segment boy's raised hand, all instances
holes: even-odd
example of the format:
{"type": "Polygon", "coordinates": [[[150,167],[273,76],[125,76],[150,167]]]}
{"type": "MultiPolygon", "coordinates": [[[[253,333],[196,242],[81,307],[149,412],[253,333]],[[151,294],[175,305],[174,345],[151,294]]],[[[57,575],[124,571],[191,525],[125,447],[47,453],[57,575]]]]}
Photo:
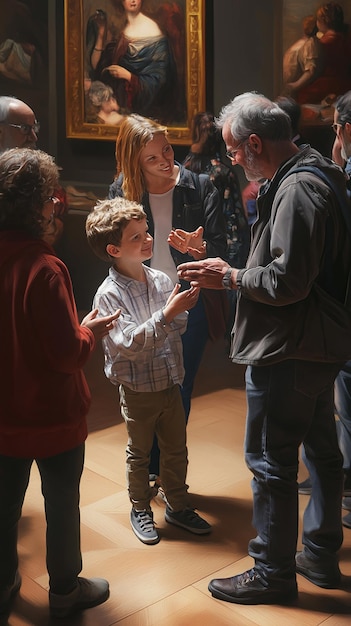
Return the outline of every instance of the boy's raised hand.
{"type": "Polygon", "coordinates": [[[163,313],[167,323],[169,323],[178,315],[183,312],[192,308],[196,305],[200,292],[200,288],[196,286],[193,286],[189,289],[184,291],[180,291],[181,286],[178,282],[175,286],[167,301],[166,305],[163,311],[163,313]]]}

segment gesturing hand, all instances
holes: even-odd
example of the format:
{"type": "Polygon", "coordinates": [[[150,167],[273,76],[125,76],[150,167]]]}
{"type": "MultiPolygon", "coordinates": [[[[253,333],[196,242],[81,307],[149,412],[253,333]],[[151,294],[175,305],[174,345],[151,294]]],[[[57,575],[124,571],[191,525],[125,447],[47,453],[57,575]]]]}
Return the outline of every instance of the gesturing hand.
{"type": "MultiPolygon", "coordinates": [[[[179,278],[189,281],[194,286],[198,286],[210,289],[223,289],[222,281],[225,273],[230,266],[222,258],[216,257],[218,258],[209,258],[202,260],[180,264],[177,269],[179,278]]],[[[232,282],[235,286],[236,277],[238,270],[232,267],[232,282]]]]}
{"type": "Polygon", "coordinates": [[[176,229],[172,230],[168,237],[168,243],[174,248],[183,254],[188,253],[196,259],[203,259],[206,255],[206,248],[205,243],[203,240],[203,234],[204,230],[202,226],[199,226],[195,231],[191,232],[180,229],[176,229]]]}
{"type": "Polygon", "coordinates": [[[119,316],[122,310],[118,309],[113,315],[102,317],[97,317],[98,309],[94,309],[85,316],[81,322],[81,326],[85,326],[89,328],[93,332],[96,339],[100,339],[108,334],[112,329],[114,325],[114,322],[119,316]]]}

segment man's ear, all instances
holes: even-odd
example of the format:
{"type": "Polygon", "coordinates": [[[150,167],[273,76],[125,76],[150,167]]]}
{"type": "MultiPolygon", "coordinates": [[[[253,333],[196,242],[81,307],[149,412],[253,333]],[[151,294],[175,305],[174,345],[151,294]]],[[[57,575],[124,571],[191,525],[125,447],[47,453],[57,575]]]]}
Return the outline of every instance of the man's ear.
{"type": "Polygon", "coordinates": [[[251,148],[254,151],[259,155],[262,151],[262,143],[261,139],[258,135],[253,133],[249,136],[248,141],[251,148]]]}
{"type": "Polygon", "coordinates": [[[120,250],[116,245],[112,244],[108,244],[106,247],[106,251],[111,257],[118,258],[120,255],[120,250]]]}
{"type": "Polygon", "coordinates": [[[344,127],[344,131],[345,131],[350,141],[351,139],[351,124],[350,122],[346,122],[344,127]]]}

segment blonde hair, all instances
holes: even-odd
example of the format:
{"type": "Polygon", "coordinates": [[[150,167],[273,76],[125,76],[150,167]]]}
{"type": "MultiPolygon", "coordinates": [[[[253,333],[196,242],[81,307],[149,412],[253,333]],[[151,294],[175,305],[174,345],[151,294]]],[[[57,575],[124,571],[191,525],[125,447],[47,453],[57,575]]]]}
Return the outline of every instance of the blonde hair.
{"type": "Polygon", "coordinates": [[[117,173],[116,177],[123,172],[123,181],[122,188],[125,198],[139,202],[141,201],[143,194],[146,190],[145,180],[140,165],[140,154],[143,148],[158,134],[167,135],[167,128],[153,120],[141,116],[136,114],[133,114],[126,117],[119,126],[119,133],[116,142],[116,153],[117,173]]]}
{"type": "Polygon", "coordinates": [[[146,215],[141,205],[136,202],[120,197],[99,201],[87,218],[86,223],[86,233],[88,242],[94,253],[101,259],[105,261],[111,261],[111,257],[106,250],[108,244],[119,246],[121,243],[123,232],[129,222],[134,219],[138,221],[146,219],[146,215]]]}

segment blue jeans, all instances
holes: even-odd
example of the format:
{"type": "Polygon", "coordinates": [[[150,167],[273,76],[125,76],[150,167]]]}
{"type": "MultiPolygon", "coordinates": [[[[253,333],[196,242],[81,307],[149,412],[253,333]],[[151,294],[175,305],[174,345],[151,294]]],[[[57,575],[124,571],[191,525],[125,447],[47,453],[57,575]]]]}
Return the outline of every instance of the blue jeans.
{"type": "Polygon", "coordinates": [[[333,389],[334,380],[340,365],[289,360],[270,366],[248,367],[246,373],[246,385],[248,408],[245,448],[246,463],[254,476],[252,483],[253,497],[253,524],[258,534],[249,544],[249,553],[255,560],[257,570],[268,583],[280,584],[295,577],[295,557],[298,532],[298,501],[297,482],[299,445],[304,441],[307,465],[313,480],[312,494],[304,515],[303,532],[303,543],[307,552],[316,557],[334,558],[342,543],[341,506],[343,482],[342,457],[338,446],[334,416],[333,389]]]}
{"type": "MultiPolygon", "coordinates": [[[[36,460],[41,478],[42,491],[44,498],[47,529],[46,536],[46,560],[49,577],[50,590],[55,593],[69,593],[77,583],[77,577],[82,568],[80,541],[79,487],[84,461],[84,444],[74,449],[52,457],[36,460]]],[[[23,503],[29,480],[33,459],[25,459],[0,456],[0,589],[13,582],[18,565],[17,541],[18,525],[21,516],[23,503]]]]}
{"type": "Polygon", "coordinates": [[[340,420],[337,424],[339,446],[343,456],[343,465],[345,474],[351,481],[351,361],[348,361],[340,371],[335,381],[334,396],[335,408],[340,420]]]}
{"type": "MultiPolygon", "coordinates": [[[[187,328],[186,332],[182,335],[183,353],[183,358],[185,373],[183,384],[181,388],[181,393],[183,405],[185,413],[186,423],[188,422],[191,404],[191,397],[193,390],[196,375],[199,368],[209,335],[207,318],[201,294],[195,307],[189,311],[187,328]]],[[[155,436],[150,457],[149,473],[154,474],[158,476],[160,472],[159,467],[159,458],[160,454],[156,437],[155,436]]]]}

